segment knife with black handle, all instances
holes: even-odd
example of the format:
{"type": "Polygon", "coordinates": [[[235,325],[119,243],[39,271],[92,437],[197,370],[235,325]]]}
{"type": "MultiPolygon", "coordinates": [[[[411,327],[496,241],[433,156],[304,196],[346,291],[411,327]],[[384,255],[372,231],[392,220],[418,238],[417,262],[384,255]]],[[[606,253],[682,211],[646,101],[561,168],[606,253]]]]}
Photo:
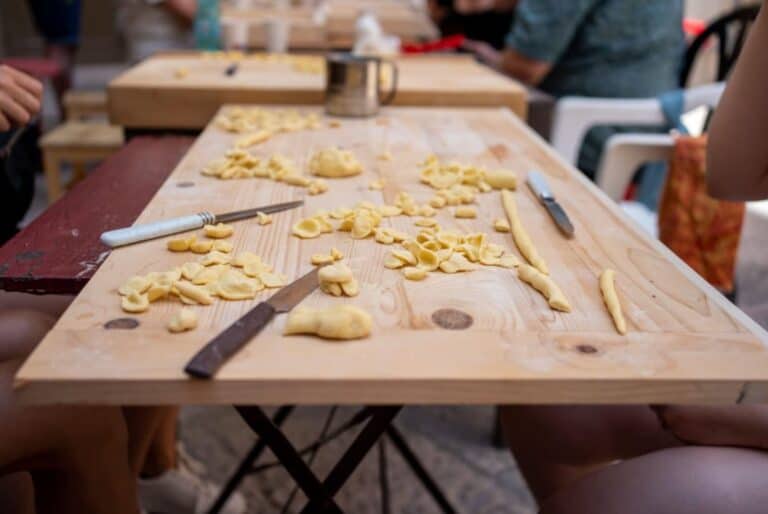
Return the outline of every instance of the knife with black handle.
{"type": "Polygon", "coordinates": [[[279,291],[267,300],[257,305],[204,346],[188,363],[183,370],[190,376],[199,379],[211,379],[225,362],[233,356],[253,338],[260,333],[276,314],[288,312],[319,286],[318,279],[318,267],[311,271],[279,291]]]}

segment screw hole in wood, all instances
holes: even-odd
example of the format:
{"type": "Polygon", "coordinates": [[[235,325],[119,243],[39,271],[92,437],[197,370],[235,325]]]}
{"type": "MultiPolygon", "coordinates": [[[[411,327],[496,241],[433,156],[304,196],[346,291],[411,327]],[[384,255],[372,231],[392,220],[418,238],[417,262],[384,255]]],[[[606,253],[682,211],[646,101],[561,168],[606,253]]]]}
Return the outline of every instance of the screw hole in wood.
{"type": "Polygon", "coordinates": [[[440,309],[434,312],[431,317],[433,322],[442,328],[450,330],[464,330],[472,326],[474,320],[470,315],[462,311],[455,309],[445,308],[447,309],[440,309]]]}
{"type": "Polygon", "coordinates": [[[104,324],[104,328],[108,330],[112,330],[116,329],[121,330],[131,330],[136,328],[141,324],[137,319],[133,318],[125,317],[127,318],[119,318],[113,319],[109,321],[104,324]]]}

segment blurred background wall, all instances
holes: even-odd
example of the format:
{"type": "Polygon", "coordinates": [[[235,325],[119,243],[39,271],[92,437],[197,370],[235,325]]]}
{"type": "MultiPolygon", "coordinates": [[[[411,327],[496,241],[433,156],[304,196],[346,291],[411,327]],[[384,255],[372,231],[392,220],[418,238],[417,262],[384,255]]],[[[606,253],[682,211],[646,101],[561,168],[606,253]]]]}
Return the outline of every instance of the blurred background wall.
{"type": "MultiPolygon", "coordinates": [[[[122,61],[124,53],[123,46],[115,27],[115,7],[119,0],[82,0],[83,9],[81,47],[77,57],[80,62],[109,62],[122,61]]],[[[0,0],[0,56],[18,56],[41,55],[42,42],[36,33],[25,0],[0,0]]]]}
{"type": "MultiPolygon", "coordinates": [[[[80,63],[118,62],[123,60],[124,53],[123,44],[115,28],[115,6],[121,0],[82,0],[84,10],[83,14],[82,43],[78,58],[80,63]]],[[[26,5],[26,0],[0,0],[0,55],[11,56],[39,55],[42,45],[34,30],[26,5]]],[[[709,20],[721,12],[731,9],[740,4],[754,3],[754,0],[686,0],[687,16],[709,20]]]]}

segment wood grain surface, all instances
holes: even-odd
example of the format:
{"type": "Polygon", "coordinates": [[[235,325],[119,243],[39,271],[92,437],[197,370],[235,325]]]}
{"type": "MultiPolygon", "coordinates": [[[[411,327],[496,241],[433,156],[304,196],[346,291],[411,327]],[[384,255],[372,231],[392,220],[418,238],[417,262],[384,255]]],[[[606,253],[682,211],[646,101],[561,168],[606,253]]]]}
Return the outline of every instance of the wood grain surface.
{"type": "MultiPolygon", "coordinates": [[[[253,220],[237,222],[233,242],[238,250],[252,250],[293,279],[310,269],[309,256],[339,247],[362,285],[359,297],[339,300],[317,291],[304,300],[307,306],[327,306],[342,300],[363,307],[375,317],[372,338],[342,343],[301,336],[282,337],[285,316],[280,316],[220,371],[215,381],[192,381],[182,373],[183,366],[206,342],[267,296],[264,292],[251,302],[220,302],[199,309],[199,329],[183,334],[168,334],[164,325],[180,304],[169,301],[153,304],[148,313],[127,317],[120,309],[116,288],[131,275],[172,268],[190,259],[190,255],[167,252],[163,239],[115,250],[16,376],[19,396],[26,402],[138,404],[183,403],[296,404],[551,403],[742,402],[768,399],[768,335],[663,247],[637,230],[611,201],[561,159],[509,111],[502,109],[444,109],[390,108],[374,119],[344,121],[341,127],[279,135],[252,150],[258,155],[287,154],[305,167],[311,153],[330,145],[340,145],[355,152],[366,170],[358,177],[333,180],[328,194],[307,198],[305,208],[275,215],[272,225],[260,226],[253,220]],[[512,270],[489,268],[458,275],[432,274],[423,282],[410,282],[382,265],[392,246],[350,239],[348,233],[335,232],[308,241],[290,236],[290,225],[320,208],[347,206],[362,200],[391,203],[398,191],[408,191],[421,203],[434,193],[418,179],[417,164],[431,152],[448,159],[516,170],[523,179],[527,170],[541,169],[575,224],[574,239],[564,239],[527,187],[514,193],[522,219],[558,284],[573,306],[571,314],[553,312],[539,293],[520,281],[512,270]],[[616,287],[628,322],[628,336],[618,336],[601,297],[597,278],[605,267],[617,270],[616,287]],[[134,329],[104,329],[105,322],[128,317],[139,321],[112,323],[134,329]],[[367,184],[382,176],[387,184],[383,191],[370,191],[367,184]],[[393,155],[391,162],[376,159],[385,150],[393,155]]],[[[234,137],[209,126],[137,220],[145,222],[207,209],[216,212],[302,198],[305,190],[261,179],[222,181],[200,175],[201,167],[231,146],[234,137]]],[[[446,208],[436,217],[443,226],[468,232],[487,231],[493,241],[516,253],[510,234],[493,233],[491,223],[503,214],[499,192],[479,195],[477,220],[456,220],[446,208]]],[[[395,217],[386,222],[415,235],[414,218],[395,217]]]]}
{"type": "Polygon", "coordinates": [[[109,253],[109,249],[99,241],[100,233],[111,228],[131,225],[192,144],[193,139],[186,137],[140,137],[134,139],[91,171],[87,177],[9,241],[0,248],[0,290],[41,294],[76,294],[82,289],[109,253]]]}
{"type": "Polygon", "coordinates": [[[273,8],[259,8],[239,9],[231,7],[223,9],[221,18],[225,44],[229,46],[237,42],[230,30],[231,25],[245,23],[248,27],[248,44],[250,48],[265,48],[267,40],[265,24],[267,19],[279,16],[288,20],[290,24],[290,48],[308,50],[349,49],[354,44],[356,19],[364,9],[375,13],[384,32],[398,37],[405,42],[422,41],[437,38],[441,34],[424,9],[418,9],[405,2],[389,2],[352,0],[354,1],[327,1],[327,12],[325,22],[320,24],[313,23],[313,9],[301,6],[294,6],[279,13],[273,8]]]}
{"type": "MultiPolygon", "coordinates": [[[[235,76],[227,77],[224,72],[231,62],[224,60],[205,59],[198,54],[182,54],[176,53],[155,56],[137,65],[113,80],[109,86],[109,108],[111,123],[130,128],[202,129],[221,106],[228,103],[295,104],[321,105],[324,100],[325,76],[296,70],[288,62],[267,62],[253,58],[242,60],[235,76]],[[174,72],[179,69],[189,70],[185,78],[177,78],[174,72]]],[[[507,107],[524,119],[527,108],[527,91],[521,84],[477,63],[469,56],[447,55],[443,56],[404,56],[397,60],[400,79],[394,105],[454,107],[507,107]]]]}

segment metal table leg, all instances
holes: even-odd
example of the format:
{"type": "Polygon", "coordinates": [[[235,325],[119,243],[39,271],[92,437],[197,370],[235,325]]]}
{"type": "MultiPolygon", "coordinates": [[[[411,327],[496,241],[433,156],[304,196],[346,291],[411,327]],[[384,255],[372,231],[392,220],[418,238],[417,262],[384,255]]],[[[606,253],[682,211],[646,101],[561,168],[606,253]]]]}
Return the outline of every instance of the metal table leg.
{"type": "Polygon", "coordinates": [[[386,434],[395,447],[399,452],[416,476],[445,514],[456,514],[457,511],[450,502],[416,455],[407,443],[402,435],[396,427],[392,424],[386,430],[386,434]]]}
{"type": "Polygon", "coordinates": [[[325,512],[333,506],[328,503],[348,479],[369,451],[373,447],[402,408],[402,406],[369,407],[373,413],[369,421],[325,479],[322,485],[328,496],[314,495],[308,495],[309,501],[301,512],[307,514],[318,512],[325,512]]]}
{"type": "Polygon", "coordinates": [[[326,511],[339,514],[343,512],[333,500],[334,493],[330,493],[306,464],[291,443],[281,431],[259,407],[252,407],[236,406],[237,411],[246,422],[264,441],[305,494],[309,498],[320,503],[326,511]]]}
{"type": "MultiPolygon", "coordinates": [[[[218,514],[232,494],[239,486],[244,478],[249,474],[254,463],[260,456],[266,448],[267,444],[264,438],[260,437],[259,438],[233,474],[228,480],[220,492],[216,500],[208,511],[208,514],[218,514]]],[[[284,422],[293,410],[294,406],[284,406],[279,408],[272,418],[272,422],[277,428],[281,427],[284,422]]]]}
{"type": "Polygon", "coordinates": [[[323,512],[338,514],[343,512],[333,498],[357,468],[369,451],[379,442],[380,474],[382,489],[382,506],[385,513],[389,510],[389,497],[385,449],[381,436],[385,434],[444,513],[453,514],[457,512],[392,422],[403,406],[374,406],[365,408],[354,417],[360,422],[369,420],[323,482],[319,480],[279,428],[294,408],[290,406],[280,407],[272,420],[258,407],[236,406],[237,411],[260,439],[232,476],[211,510],[210,514],[218,512],[232,492],[252,469],[253,463],[266,447],[270,448],[278,460],[309,499],[301,513],[308,514],[323,512]]]}

